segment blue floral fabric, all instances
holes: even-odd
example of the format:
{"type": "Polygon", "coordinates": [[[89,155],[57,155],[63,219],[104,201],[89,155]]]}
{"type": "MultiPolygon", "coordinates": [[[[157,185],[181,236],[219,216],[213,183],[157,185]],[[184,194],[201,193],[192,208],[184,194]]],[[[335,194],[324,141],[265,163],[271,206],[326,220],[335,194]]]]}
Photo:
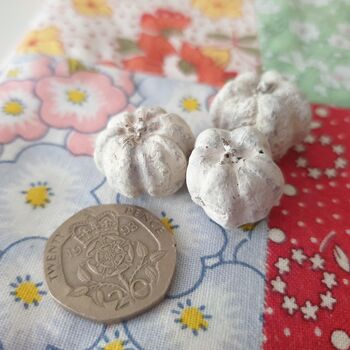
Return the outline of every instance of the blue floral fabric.
{"type": "MultiPolygon", "coordinates": [[[[73,89],[83,77],[89,94],[118,93],[121,109],[133,109],[139,106],[159,105],[184,117],[196,134],[210,126],[207,107],[216,90],[208,86],[140,74],[126,74],[116,68],[95,66],[72,70],[69,62],[49,59],[49,70],[31,74],[30,68],[23,79],[17,78],[14,84],[9,85],[10,80],[5,78],[0,85],[0,109],[6,110],[6,118],[22,118],[21,105],[31,112],[43,132],[24,134],[20,124],[7,124],[0,118],[0,130],[9,130],[6,135],[14,135],[12,141],[2,140],[0,166],[0,349],[103,349],[107,350],[156,349],[259,349],[262,342],[262,316],[264,307],[265,257],[268,231],[265,221],[233,231],[227,231],[209,219],[201,208],[192,202],[185,186],[177,194],[164,198],[153,198],[146,196],[136,199],[126,198],[110,189],[104,177],[97,170],[91,157],[94,138],[112,115],[105,116],[100,110],[96,96],[96,131],[82,132],[78,120],[85,118],[85,109],[79,110],[68,121],[59,115],[45,115],[44,106],[63,96],[60,89],[73,89]],[[66,311],[51,298],[45,280],[43,270],[43,252],[47,239],[60,224],[74,213],[85,207],[102,203],[128,203],[142,206],[155,214],[174,235],[177,243],[177,261],[175,277],[164,301],[146,313],[125,322],[109,326],[88,321],[66,311]],[[51,83],[51,79],[55,83],[46,97],[37,86],[51,83]],[[93,83],[100,80],[103,88],[94,90],[93,83]],[[8,92],[1,93],[5,85],[8,92]]],[[[67,101],[62,104],[66,111],[74,107],[67,101]]]]}

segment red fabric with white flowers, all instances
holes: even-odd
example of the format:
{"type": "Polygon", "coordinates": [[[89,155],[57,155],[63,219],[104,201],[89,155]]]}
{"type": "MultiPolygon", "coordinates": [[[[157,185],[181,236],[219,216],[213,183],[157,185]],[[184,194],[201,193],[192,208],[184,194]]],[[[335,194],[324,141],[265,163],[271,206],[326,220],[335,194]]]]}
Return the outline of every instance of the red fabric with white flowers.
{"type": "Polygon", "coordinates": [[[314,114],[311,132],[302,144],[296,146],[280,162],[286,181],[285,193],[279,206],[273,209],[269,219],[270,235],[269,254],[267,262],[268,269],[266,285],[267,289],[265,315],[265,349],[350,349],[350,235],[350,173],[349,169],[350,145],[350,110],[314,105],[313,110],[314,114]]]}

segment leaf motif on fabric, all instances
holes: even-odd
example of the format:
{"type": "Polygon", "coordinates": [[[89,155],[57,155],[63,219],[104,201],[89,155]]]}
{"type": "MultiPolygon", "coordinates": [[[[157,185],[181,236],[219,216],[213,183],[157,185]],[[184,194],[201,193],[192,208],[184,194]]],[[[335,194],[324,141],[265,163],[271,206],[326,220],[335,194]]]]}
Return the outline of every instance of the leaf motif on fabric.
{"type": "Polygon", "coordinates": [[[124,54],[135,53],[139,51],[140,51],[138,46],[136,42],[132,40],[124,38],[118,38],[117,40],[118,46],[119,44],[118,51],[124,54]]]}
{"type": "Polygon", "coordinates": [[[340,268],[349,273],[350,271],[350,262],[348,257],[342,249],[337,245],[336,245],[333,251],[333,254],[336,261],[340,268]]]}

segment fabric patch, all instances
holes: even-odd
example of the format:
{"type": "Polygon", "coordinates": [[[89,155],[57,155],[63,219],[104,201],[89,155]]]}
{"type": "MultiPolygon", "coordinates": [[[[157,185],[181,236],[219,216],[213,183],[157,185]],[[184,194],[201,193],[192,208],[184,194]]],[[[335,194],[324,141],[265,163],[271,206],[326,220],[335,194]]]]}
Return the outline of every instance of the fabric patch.
{"type": "Polygon", "coordinates": [[[325,348],[347,349],[350,345],[348,341],[350,313],[348,298],[350,290],[350,252],[349,248],[350,220],[349,214],[350,194],[350,152],[350,111],[321,105],[313,105],[314,116],[311,132],[300,145],[296,146],[279,162],[286,180],[285,193],[278,207],[273,208],[269,218],[269,246],[266,306],[265,313],[265,349],[297,348],[302,347],[306,349],[325,348]]]}
{"type": "Polygon", "coordinates": [[[175,194],[164,198],[143,197],[131,200],[116,193],[108,186],[106,179],[97,170],[92,157],[95,137],[114,114],[141,106],[160,105],[165,109],[183,116],[196,135],[210,125],[208,105],[216,91],[214,87],[119,70],[113,63],[92,65],[73,59],[51,59],[41,56],[32,56],[20,61],[15,60],[9,67],[15,69],[23,67],[23,73],[11,78],[7,75],[0,84],[0,104],[4,106],[0,121],[0,136],[5,135],[0,146],[0,316],[1,320],[0,343],[6,350],[14,345],[18,348],[131,350],[138,349],[177,349],[182,348],[205,349],[258,349],[262,341],[265,257],[268,232],[266,221],[230,231],[225,230],[210,220],[201,208],[193,204],[185,187],[175,194]],[[143,206],[155,214],[175,237],[177,244],[177,263],[175,276],[165,300],[147,313],[118,325],[107,326],[88,321],[66,311],[49,296],[42,267],[42,255],[47,237],[71,215],[83,208],[102,203],[129,203],[143,206]],[[21,136],[33,133],[32,129],[22,127],[27,120],[38,125],[32,138],[21,136]],[[22,107],[31,113],[22,115],[22,107]],[[17,338],[19,328],[22,336],[17,338]]]}
{"type": "Polygon", "coordinates": [[[62,55],[93,64],[102,62],[107,63],[112,62],[128,70],[138,71],[211,84],[219,86],[239,72],[250,70],[257,70],[260,64],[254,7],[252,0],[211,0],[207,1],[197,0],[181,0],[176,2],[160,0],[145,1],[134,0],[132,7],[129,0],[51,0],[31,31],[24,39],[17,50],[20,54],[37,53],[56,57],[62,55]]]}
{"type": "Polygon", "coordinates": [[[349,34],[350,28],[349,21],[350,3],[346,0],[331,1],[327,0],[256,0],[257,14],[259,21],[263,66],[265,70],[274,69],[285,74],[294,80],[312,102],[331,104],[345,107],[350,106],[349,98],[350,90],[350,45],[349,34]]]}

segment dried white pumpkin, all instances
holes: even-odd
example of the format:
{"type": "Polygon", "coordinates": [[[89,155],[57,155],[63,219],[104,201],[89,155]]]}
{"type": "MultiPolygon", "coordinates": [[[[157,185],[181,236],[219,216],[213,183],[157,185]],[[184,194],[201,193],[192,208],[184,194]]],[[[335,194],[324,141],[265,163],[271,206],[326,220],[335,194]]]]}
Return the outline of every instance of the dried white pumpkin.
{"type": "Polygon", "coordinates": [[[243,126],[254,126],[266,136],[270,144],[273,159],[278,160],[287,152],[290,147],[302,141],[309,132],[311,119],[311,112],[309,104],[295,85],[282,75],[274,71],[268,71],[260,76],[254,73],[245,73],[230,81],[220,90],[214,99],[210,108],[210,113],[214,127],[231,130],[243,126]]]}
{"type": "Polygon", "coordinates": [[[219,129],[208,129],[202,132],[197,138],[194,149],[189,159],[186,179],[189,192],[193,201],[202,207],[208,216],[222,226],[228,229],[233,229],[244,224],[258,221],[266,217],[273,206],[278,204],[283,191],[284,179],[279,167],[272,160],[269,144],[263,134],[259,132],[256,128],[247,126],[230,131],[219,129]]]}
{"type": "Polygon", "coordinates": [[[169,113],[158,107],[153,108],[140,108],[133,112],[124,112],[111,119],[106,129],[99,134],[96,140],[94,159],[99,170],[105,175],[110,186],[116,191],[127,197],[136,197],[146,193],[152,196],[166,196],[174,193],[184,184],[188,157],[194,145],[194,137],[189,127],[183,119],[174,114],[169,113]]]}

